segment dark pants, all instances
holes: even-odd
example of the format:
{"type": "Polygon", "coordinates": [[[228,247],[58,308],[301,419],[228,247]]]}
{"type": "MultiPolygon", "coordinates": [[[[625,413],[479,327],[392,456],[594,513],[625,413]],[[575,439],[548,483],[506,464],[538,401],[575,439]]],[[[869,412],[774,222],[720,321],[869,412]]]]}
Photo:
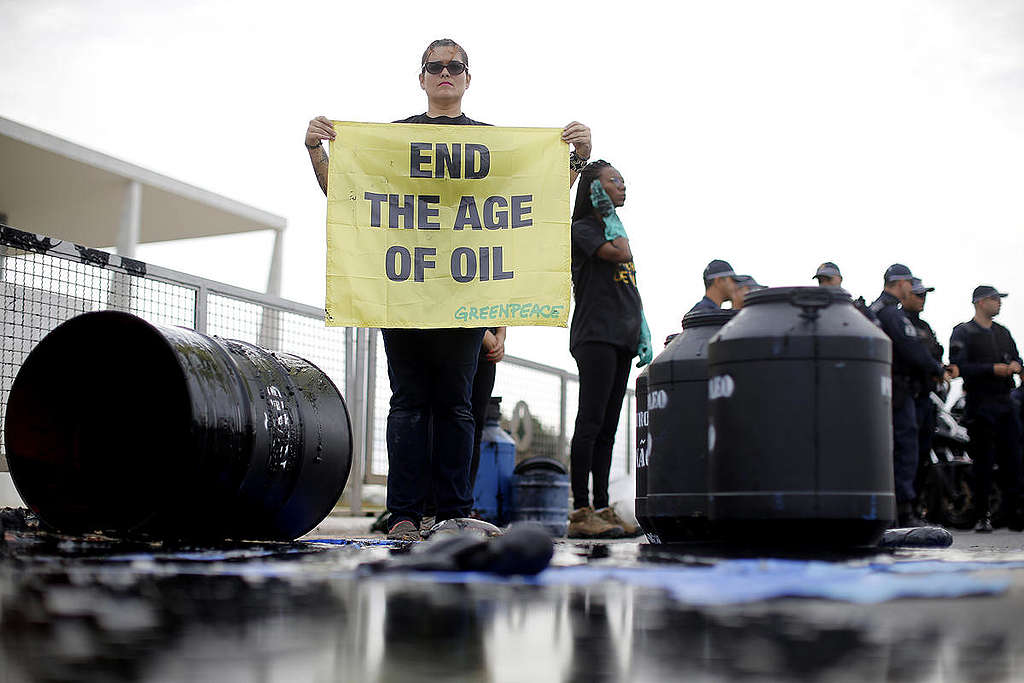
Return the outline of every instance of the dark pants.
{"type": "MultiPolygon", "coordinates": [[[[478,360],[477,370],[474,376],[472,389],[471,404],[475,425],[473,447],[470,469],[469,486],[470,494],[472,498],[480,459],[482,435],[488,405],[493,388],[496,372],[496,364],[488,361],[481,355],[478,360]]],[[[424,515],[431,517],[437,515],[436,495],[432,485],[428,490],[424,508],[424,515]]],[[[436,451],[438,445],[432,441],[432,453],[436,451]]]]}
{"type": "Polygon", "coordinates": [[[608,488],[613,446],[630,367],[632,355],[620,348],[609,344],[591,342],[578,345],[572,352],[579,368],[579,390],[578,411],[570,450],[571,484],[575,508],[587,507],[590,502],[588,480],[593,477],[593,507],[597,509],[608,507],[608,488]]]}
{"type": "Polygon", "coordinates": [[[482,436],[488,406],[494,386],[496,374],[496,364],[481,357],[478,361],[478,366],[473,382],[471,402],[475,426],[473,448],[470,472],[470,490],[474,487],[480,459],[482,436]]]}
{"type": "Polygon", "coordinates": [[[893,402],[893,442],[895,495],[897,503],[912,503],[915,498],[914,481],[917,470],[919,448],[917,418],[914,397],[909,393],[894,391],[893,402]]]}
{"type": "Polygon", "coordinates": [[[472,503],[469,475],[472,453],[474,424],[470,400],[474,375],[483,334],[482,330],[391,330],[383,330],[392,395],[386,433],[389,464],[387,488],[387,505],[392,525],[404,519],[419,525],[427,492],[432,487],[436,497],[438,521],[454,517],[468,516],[472,503]]]}
{"type": "Polygon", "coordinates": [[[926,390],[915,399],[915,409],[917,421],[918,443],[917,475],[915,481],[915,489],[919,494],[923,489],[923,477],[930,461],[932,442],[936,426],[937,410],[931,399],[931,392],[926,390]]]}
{"type": "Polygon", "coordinates": [[[993,463],[999,463],[1004,512],[1012,515],[1018,502],[1021,472],[1021,425],[1012,402],[1008,398],[984,400],[972,402],[968,397],[966,420],[969,437],[968,451],[974,463],[975,487],[974,496],[979,514],[989,511],[988,505],[991,488],[993,463]]]}

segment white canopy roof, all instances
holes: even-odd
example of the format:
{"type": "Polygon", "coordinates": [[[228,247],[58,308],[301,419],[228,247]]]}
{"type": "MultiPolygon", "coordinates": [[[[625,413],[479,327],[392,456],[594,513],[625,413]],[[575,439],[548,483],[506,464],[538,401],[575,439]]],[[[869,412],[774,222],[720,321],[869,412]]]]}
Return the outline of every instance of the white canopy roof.
{"type": "Polygon", "coordinates": [[[133,251],[134,244],[266,230],[283,231],[287,225],[284,218],[159,174],[7,119],[0,117],[0,214],[6,214],[8,225],[27,231],[51,236],[95,248],[117,246],[120,251],[133,251]]]}

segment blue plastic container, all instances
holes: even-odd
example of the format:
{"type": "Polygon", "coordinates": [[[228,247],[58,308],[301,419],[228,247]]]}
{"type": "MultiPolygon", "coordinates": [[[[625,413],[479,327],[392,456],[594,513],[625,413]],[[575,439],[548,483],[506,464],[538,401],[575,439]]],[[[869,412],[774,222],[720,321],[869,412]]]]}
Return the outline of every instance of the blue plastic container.
{"type": "Polygon", "coordinates": [[[510,488],[515,460],[515,441],[499,426],[500,408],[500,397],[492,397],[489,405],[482,435],[480,459],[473,491],[474,509],[481,518],[496,525],[507,525],[511,519],[510,488]]]}
{"type": "Polygon", "coordinates": [[[569,498],[570,483],[567,471],[563,464],[552,458],[537,457],[525,460],[515,467],[512,479],[512,522],[532,522],[540,524],[553,536],[558,537],[565,536],[568,530],[569,498]]]}

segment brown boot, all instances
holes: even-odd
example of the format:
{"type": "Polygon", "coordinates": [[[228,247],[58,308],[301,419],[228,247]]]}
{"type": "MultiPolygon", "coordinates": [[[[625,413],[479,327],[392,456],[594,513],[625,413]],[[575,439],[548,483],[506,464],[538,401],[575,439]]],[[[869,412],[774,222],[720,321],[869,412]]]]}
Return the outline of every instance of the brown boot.
{"type": "Polygon", "coordinates": [[[610,506],[595,512],[595,516],[605,521],[614,526],[618,526],[622,528],[626,537],[637,537],[641,532],[638,526],[631,524],[620,516],[617,513],[613,507],[610,506]]]}
{"type": "Polygon", "coordinates": [[[600,539],[619,538],[623,537],[625,532],[621,526],[611,524],[595,514],[593,508],[589,507],[575,509],[569,516],[568,538],[600,539]]]}

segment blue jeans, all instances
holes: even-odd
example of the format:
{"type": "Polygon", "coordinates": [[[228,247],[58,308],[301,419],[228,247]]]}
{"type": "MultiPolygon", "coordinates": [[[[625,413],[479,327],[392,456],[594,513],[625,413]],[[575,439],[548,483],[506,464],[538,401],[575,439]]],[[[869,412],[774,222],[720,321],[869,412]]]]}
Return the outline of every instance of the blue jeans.
{"type": "Polygon", "coordinates": [[[474,433],[474,420],[471,405],[472,386],[484,330],[476,329],[408,330],[382,329],[392,393],[386,431],[389,466],[386,503],[392,525],[404,519],[419,525],[427,492],[432,487],[436,496],[438,520],[468,516],[472,505],[472,492],[469,479],[474,433]]]}

